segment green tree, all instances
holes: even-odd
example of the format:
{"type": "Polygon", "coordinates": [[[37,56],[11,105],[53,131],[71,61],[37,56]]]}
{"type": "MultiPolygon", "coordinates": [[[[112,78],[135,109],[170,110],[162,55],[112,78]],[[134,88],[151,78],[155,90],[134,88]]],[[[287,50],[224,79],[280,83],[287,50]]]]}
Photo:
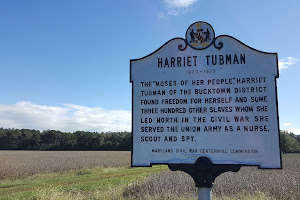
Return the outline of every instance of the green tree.
{"type": "Polygon", "coordinates": [[[59,150],[75,150],[77,143],[76,136],[72,133],[61,133],[60,141],[60,145],[59,150]]]}
{"type": "Polygon", "coordinates": [[[280,131],[280,143],[281,149],[283,153],[299,153],[300,151],[300,146],[297,140],[290,134],[286,131],[280,131]]]}
{"type": "Polygon", "coordinates": [[[0,128],[0,149],[11,150],[17,149],[20,150],[123,150],[131,150],[132,146],[132,138],[130,132],[113,132],[103,133],[91,132],[77,131],[73,133],[67,133],[54,130],[46,130],[41,132],[37,130],[23,129],[6,129],[0,128]]]}
{"type": "Polygon", "coordinates": [[[94,133],[81,131],[76,131],[74,134],[76,138],[77,142],[76,150],[98,150],[100,145],[99,135],[98,133],[94,133]]]}
{"type": "Polygon", "coordinates": [[[41,147],[39,148],[46,150],[59,150],[59,148],[61,145],[61,136],[62,132],[53,130],[46,130],[48,131],[43,131],[41,135],[41,147]]]}
{"type": "Polygon", "coordinates": [[[38,149],[41,141],[41,136],[40,131],[34,130],[25,129],[21,129],[20,131],[21,133],[18,139],[19,139],[18,149],[23,150],[29,150],[38,149]]]}

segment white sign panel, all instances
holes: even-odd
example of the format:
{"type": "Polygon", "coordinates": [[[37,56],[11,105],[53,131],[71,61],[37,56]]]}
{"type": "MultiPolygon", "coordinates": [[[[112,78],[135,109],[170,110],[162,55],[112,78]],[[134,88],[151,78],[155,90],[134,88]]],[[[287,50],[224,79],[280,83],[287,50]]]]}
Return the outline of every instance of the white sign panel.
{"type": "Polygon", "coordinates": [[[132,101],[133,125],[132,129],[133,135],[132,166],[150,166],[154,164],[194,164],[201,155],[207,157],[215,164],[231,164],[256,165],[262,168],[281,168],[281,160],[279,144],[279,132],[277,103],[276,78],[278,77],[277,54],[262,52],[249,47],[231,36],[223,35],[215,38],[214,29],[206,22],[196,22],[189,27],[186,34],[186,39],[176,38],[169,41],[153,53],[140,59],[131,59],[131,79],[133,90],[132,101]]]}

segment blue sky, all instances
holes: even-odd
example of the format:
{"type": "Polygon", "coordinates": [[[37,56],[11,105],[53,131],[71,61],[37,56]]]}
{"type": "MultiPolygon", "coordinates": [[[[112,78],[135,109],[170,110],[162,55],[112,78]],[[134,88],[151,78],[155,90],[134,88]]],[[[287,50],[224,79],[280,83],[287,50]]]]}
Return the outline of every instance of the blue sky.
{"type": "Polygon", "coordinates": [[[186,29],[195,21],[205,21],[211,24],[216,32],[216,36],[224,34],[233,36],[244,43],[258,50],[278,53],[280,70],[280,76],[277,81],[279,109],[280,128],[300,135],[299,99],[300,73],[300,44],[299,40],[300,30],[298,23],[300,16],[300,2],[296,0],[282,1],[276,0],[254,1],[226,0],[213,0],[209,1],[197,0],[133,0],[123,1],[43,0],[33,0],[21,1],[1,0],[0,5],[0,89],[1,93],[0,104],[0,127],[9,128],[53,129],[64,131],[131,131],[131,85],[129,81],[129,60],[142,57],[149,54],[174,37],[185,37],[186,29]]]}

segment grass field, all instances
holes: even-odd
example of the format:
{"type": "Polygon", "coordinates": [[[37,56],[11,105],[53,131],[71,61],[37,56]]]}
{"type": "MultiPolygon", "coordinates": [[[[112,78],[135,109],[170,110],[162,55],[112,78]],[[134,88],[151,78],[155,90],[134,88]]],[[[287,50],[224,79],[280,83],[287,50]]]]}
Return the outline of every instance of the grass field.
{"type": "MultiPolygon", "coordinates": [[[[0,199],[96,199],[197,199],[196,189],[191,177],[182,172],[172,172],[168,170],[166,166],[155,166],[151,168],[130,168],[130,152],[58,152],[24,151],[0,151],[0,199]]],[[[221,175],[217,178],[213,188],[213,199],[300,199],[300,154],[285,154],[283,157],[283,170],[260,170],[254,167],[242,167],[238,173],[232,173],[228,172],[221,175]]]]}
{"type": "Polygon", "coordinates": [[[116,152],[112,151],[0,151],[0,179],[9,178],[20,178],[39,173],[52,172],[65,172],[69,170],[73,170],[86,168],[99,167],[117,167],[130,166],[131,152],[120,151],[116,152]]]}
{"type": "Polygon", "coordinates": [[[147,176],[148,174],[161,171],[167,168],[161,166],[157,166],[153,168],[134,168],[130,169],[126,167],[113,168],[115,167],[97,168],[71,171],[63,174],[42,174],[36,175],[22,179],[14,180],[15,181],[4,180],[0,181],[0,199],[119,199],[122,195],[124,188],[129,186],[134,182],[147,176]]]}

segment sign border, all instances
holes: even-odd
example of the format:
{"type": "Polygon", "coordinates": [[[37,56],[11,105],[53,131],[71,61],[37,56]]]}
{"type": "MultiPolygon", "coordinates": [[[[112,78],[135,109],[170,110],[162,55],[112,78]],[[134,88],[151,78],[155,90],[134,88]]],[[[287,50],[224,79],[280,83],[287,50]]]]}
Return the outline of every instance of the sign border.
{"type": "MultiPolygon", "coordinates": [[[[205,48],[201,49],[197,49],[193,48],[194,49],[198,51],[201,50],[205,49],[209,47],[210,47],[213,43],[215,48],[219,50],[223,47],[223,43],[221,42],[218,43],[218,46],[215,44],[218,39],[222,37],[227,37],[231,38],[235,40],[246,47],[260,53],[277,55],[276,56],[277,72],[276,76],[274,76],[275,87],[276,103],[277,119],[278,123],[278,134],[279,144],[280,167],[278,168],[263,168],[259,165],[243,164],[234,164],[232,165],[249,166],[257,166],[258,168],[259,169],[282,169],[282,154],[280,140],[280,131],[279,118],[278,101],[277,84],[277,80],[275,79],[279,78],[278,59],[278,55],[277,53],[267,52],[261,51],[252,47],[249,46],[237,39],[229,35],[220,35],[216,37],[215,37],[212,43],[205,48]]],[[[131,108],[132,114],[131,119],[132,117],[131,126],[132,124],[131,131],[132,140],[131,155],[131,167],[152,167],[152,165],[163,165],[161,164],[167,165],[172,164],[174,163],[150,163],[149,166],[139,165],[133,165],[133,137],[134,139],[133,127],[134,123],[133,118],[133,110],[134,106],[133,102],[134,92],[133,83],[131,75],[132,67],[131,63],[135,61],[143,60],[144,59],[151,56],[157,52],[165,46],[170,42],[174,40],[179,39],[183,40],[185,42],[185,46],[184,48],[181,44],[178,46],[178,50],[183,51],[185,51],[188,46],[192,48],[189,44],[188,44],[187,40],[180,37],[176,37],[171,39],[165,43],[157,49],[151,53],[143,57],[136,59],[130,59],[130,82],[132,85],[132,103],[131,108]]],[[[185,163],[175,163],[178,164],[187,164],[185,163]]],[[[192,25],[196,23],[200,22],[196,22],[192,24],[192,25]]],[[[228,164],[223,164],[223,165],[227,165],[228,164]]],[[[219,164],[214,164],[217,165],[219,164]]]]}

